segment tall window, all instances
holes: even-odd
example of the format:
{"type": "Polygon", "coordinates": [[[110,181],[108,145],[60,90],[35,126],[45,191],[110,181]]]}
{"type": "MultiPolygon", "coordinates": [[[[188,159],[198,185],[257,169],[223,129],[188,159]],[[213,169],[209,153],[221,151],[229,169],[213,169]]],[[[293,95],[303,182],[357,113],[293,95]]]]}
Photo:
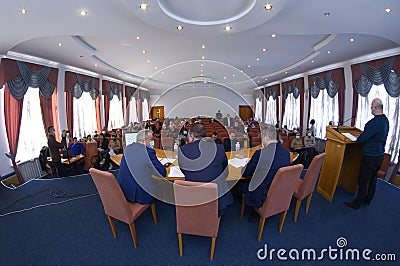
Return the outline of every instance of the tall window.
{"type": "Polygon", "coordinates": [[[129,121],[127,121],[128,123],[131,122],[138,122],[137,110],[136,107],[136,101],[135,97],[132,97],[128,107],[129,121]]]}
{"type": "Polygon", "coordinates": [[[109,118],[108,125],[108,129],[110,129],[121,128],[124,124],[123,113],[122,108],[122,104],[118,97],[115,94],[114,96],[110,102],[109,118]]]}
{"type": "Polygon", "coordinates": [[[39,88],[29,88],[24,96],[23,108],[21,122],[20,132],[16,160],[20,160],[22,162],[38,157],[43,146],[47,146],[47,139],[43,125],[41,110],[40,105],[39,92],[39,88]]]}
{"type": "Polygon", "coordinates": [[[274,125],[277,123],[276,118],[276,102],[272,97],[267,100],[266,103],[266,116],[265,123],[272,125],[274,125]]]}
{"type": "Polygon", "coordinates": [[[73,136],[79,138],[85,137],[86,135],[91,134],[96,130],[97,130],[96,115],[95,101],[93,100],[88,92],[83,92],[81,97],[79,99],[73,98],[73,111],[74,123],[73,127],[74,129],[73,136]]]}
{"type": "Polygon", "coordinates": [[[256,103],[255,110],[255,117],[256,121],[262,122],[262,99],[258,98],[256,98],[256,100],[255,105],[256,103]]]}
{"type": "Polygon", "coordinates": [[[313,119],[317,122],[315,123],[316,131],[316,137],[321,138],[326,138],[326,127],[330,121],[338,122],[339,116],[338,94],[336,94],[334,98],[329,97],[326,90],[320,90],[319,96],[315,99],[311,97],[310,116],[310,120],[313,119]]]}
{"type": "Polygon", "coordinates": [[[143,100],[142,111],[143,117],[143,121],[149,120],[149,112],[148,103],[147,99],[145,99],[143,100]]]}
{"type": "Polygon", "coordinates": [[[363,131],[365,125],[369,120],[373,118],[370,107],[371,103],[374,98],[379,98],[382,100],[384,111],[383,109],[384,114],[388,117],[389,123],[389,131],[386,143],[385,150],[386,153],[392,154],[391,162],[397,162],[400,146],[399,142],[400,140],[400,125],[399,121],[400,117],[399,113],[400,111],[400,97],[394,98],[389,96],[386,91],[383,84],[378,86],[373,85],[367,97],[363,97],[359,95],[357,116],[355,126],[363,131]]]}
{"type": "Polygon", "coordinates": [[[287,97],[285,103],[285,112],[283,117],[282,126],[287,125],[287,129],[291,129],[295,127],[298,128],[303,125],[300,125],[300,96],[296,99],[293,95],[293,93],[289,93],[287,97]]]}

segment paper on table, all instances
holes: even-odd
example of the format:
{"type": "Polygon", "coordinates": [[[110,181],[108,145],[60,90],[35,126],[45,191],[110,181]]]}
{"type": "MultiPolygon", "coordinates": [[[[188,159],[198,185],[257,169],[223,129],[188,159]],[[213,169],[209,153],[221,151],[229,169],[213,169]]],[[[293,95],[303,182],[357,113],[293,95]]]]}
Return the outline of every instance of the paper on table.
{"type": "Polygon", "coordinates": [[[355,136],[350,133],[341,133],[348,138],[353,141],[356,141],[357,139],[355,136]]]}
{"type": "Polygon", "coordinates": [[[170,171],[168,176],[171,177],[184,177],[184,174],[183,174],[178,166],[172,166],[171,168],[170,166],[170,171]]]}
{"type": "Polygon", "coordinates": [[[160,162],[160,163],[164,165],[164,164],[169,163],[173,164],[174,163],[176,159],[168,158],[158,158],[160,162]]]}
{"type": "Polygon", "coordinates": [[[229,160],[228,159],[228,163],[233,166],[237,168],[242,167],[244,167],[246,164],[248,160],[248,158],[244,158],[240,159],[238,158],[234,158],[229,160]]]}

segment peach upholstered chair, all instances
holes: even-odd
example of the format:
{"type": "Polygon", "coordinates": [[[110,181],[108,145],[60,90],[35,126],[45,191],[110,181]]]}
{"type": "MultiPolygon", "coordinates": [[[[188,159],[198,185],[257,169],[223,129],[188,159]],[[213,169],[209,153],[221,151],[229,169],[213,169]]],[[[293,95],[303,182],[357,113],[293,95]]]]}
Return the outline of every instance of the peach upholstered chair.
{"type": "Polygon", "coordinates": [[[123,193],[113,174],[109,172],[98,170],[94,168],[90,168],[89,171],[100,196],[104,209],[106,215],[107,215],[112,231],[114,238],[116,238],[116,232],[113,218],[117,219],[128,224],[131,232],[135,249],[137,246],[137,240],[134,222],[150,205],[151,207],[154,223],[157,224],[157,219],[155,205],[154,203],[145,205],[137,203],[128,202],[123,193]]]}
{"type": "Polygon", "coordinates": [[[218,216],[218,191],[217,184],[213,183],[192,182],[181,180],[176,180],[173,185],[176,209],[176,217],[180,256],[183,256],[182,234],[187,234],[212,237],[210,260],[213,260],[216,238],[218,233],[220,220],[218,216]]]}
{"type": "Polygon", "coordinates": [[[301,204],[302,200],[307,196],[306,213],[308,213],[309,208],[313,192],[314,192],[316,184],[321,168],[326,156],[326,153],[322,153],[322,154],[315,156],[310,164],[309,168],[308,168],[303,180],[299,179],[297,187],[293,196],[297,198],[295,213],[294,216],[294,221],[297,221],[298,214],[301,204]]]}
{"type": "Polygon", "coordinates": [[[283,167],[278,170],[274,178],[268,191],[266,200],[260,208],[254,208],[259,213],[260,217],[259,227],[258,234],[258,241],[262,240],[261,239],[266,217],[267,218],[277,214],[282,213],[282,214],[278,231],[282,233],[283,224],[286,217],[287,211],[289,209],[292,197],[298,182],[301,173],[304,165],[298,164],[298,165],[283,167]]]}

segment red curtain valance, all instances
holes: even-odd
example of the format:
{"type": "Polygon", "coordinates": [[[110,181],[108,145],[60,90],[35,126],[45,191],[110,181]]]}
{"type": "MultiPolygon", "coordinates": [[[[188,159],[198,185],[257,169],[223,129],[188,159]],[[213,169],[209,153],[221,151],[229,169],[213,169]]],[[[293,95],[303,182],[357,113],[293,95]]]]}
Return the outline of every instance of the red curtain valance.
{"type": "MultiPolygon", "coordinates": [[[[20,73],[20,72],[17,65],[17,61],[12,59],[4,58],[2,60],[1,58],[0,69],[0,89],[5,83],[6,82],[12,80],[17,77],[20,73]]],[[[58,74],[58,69],[54,68],[51,68],[48,78],[49,82],[57,86],[58,74]]],[[[34,72],[42,69],[46,66],[25,62],[24,63],[30,70],[34,72]]]]}
{"type": "MultiPolygon", "coordinates": [[[[64,91],[66,92],[72,88],[77,82],[78,84],[78,80],[75,72],[66,71],[65,74],[65,84],[64,91]]],[[[95,88],[99,89],[99,83],[100,85],[99,78],[95,78],[94,84],[95,86],[95,88]]],[[[79,74],[84,80],[88,80],[92,78],[91,76],[83,75],[84,74],[79,74]]]]}

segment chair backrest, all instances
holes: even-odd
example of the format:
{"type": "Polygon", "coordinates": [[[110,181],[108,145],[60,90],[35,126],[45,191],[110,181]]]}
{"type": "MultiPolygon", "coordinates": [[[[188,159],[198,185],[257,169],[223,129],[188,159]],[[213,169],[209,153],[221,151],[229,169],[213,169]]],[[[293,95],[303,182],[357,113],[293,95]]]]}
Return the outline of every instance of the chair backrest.
{"type": "Polygon", "coordinates": [[[384,154],[384,158],[383,160],[380,168],[378,172],[378,176],[384,179],[386,175],[390,161],[391,157],[391,154],[384,153],[386,154],[384,154]]]}
{"type": "Polygon", "coordinates": [[[304,199],[307,196],[314,191],[317,180],[323,163],[326,157],[326,153],[322,153],[314,157],[308,169],[300,186],[297,191],[297,198],[300,200],[304,199]]]}
{"type": "Polygon", "coordinates": [[[251,147],[253,147],[257,146],[261,144],[261,137],[252,137],[251,140],[251,147]]]}
{"type": "Polygon", "coordinates": [[[177,232],[180,233],[204,236],[213,237],[217,237],[219,225],[218,208],[218,189],[217,184],[213,183],[193,182],[180,180],[176,180],[173,185],[175,199],[176,211],[177,232]]]}
{"type": "Polygon", "coordinates": [[[90,168],[89,171],[96,187],[98,191],[104,208],[105,214],[129,224],[131,224],[133,221],[130,208],[129,209],[128,203],[122,191],[113,174],[109,172],[99,170],[94,168],[90,168]]]}
{"type": "Polygon", "coordinates": [[[258,210],[261,216],[265,218],[269,217],[276,214],[280,213],[289,209],[291,200],[299,179],[301,172],[303,168],[303,165],[299,164],[298,165],[283,167],[278,170],[272,182],[267,194],[267,198],[262,206],[258,210]]]}

